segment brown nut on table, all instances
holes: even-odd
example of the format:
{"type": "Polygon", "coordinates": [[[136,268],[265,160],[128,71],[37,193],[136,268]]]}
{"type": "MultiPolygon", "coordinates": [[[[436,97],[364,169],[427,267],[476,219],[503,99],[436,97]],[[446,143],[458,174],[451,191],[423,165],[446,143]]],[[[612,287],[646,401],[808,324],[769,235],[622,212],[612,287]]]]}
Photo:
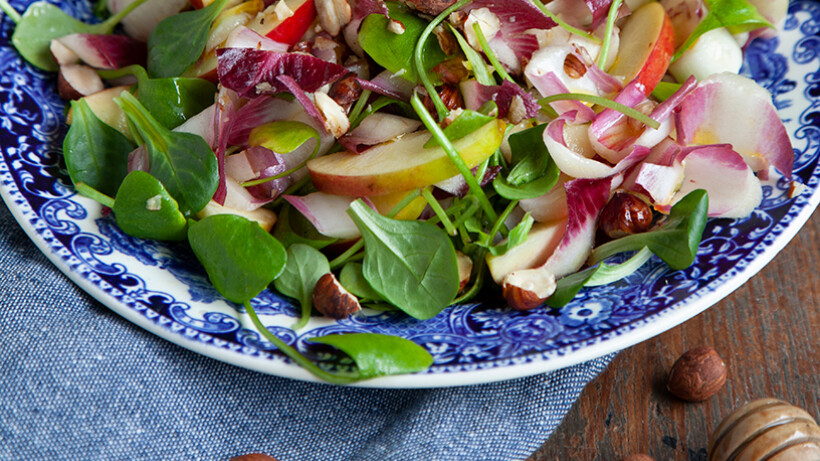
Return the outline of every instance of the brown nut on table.
{"type": "Polygon", "coordinates": [[[780,400],[768,398],[751,402],[736,410],[724,419],[713,433],[709,440],[708,461],[725,461],[729,460],[740,461],[797,461],[820,460],[820,428],[813,417],[804,410],[780,400]]]}
{"type": "Polygon", "coordinates": [[[670,371],[667,383],[667,388],[672,394],[681,399],[694,402],[703,401],[717,393],[726,381],[728,372],[724,362],[713,348],[706,346],[702,346],[686,352],[675,362],[670,371]]]}
{"type": "Polygon", "coordinates": [[[251,453],[231,458],[230,461],[277,461],[276,459],[270,456],[264,454],[258,453],[251,453]]]}
{"type": "Polygon", "coordinates": [[[653,214],[649,205],[635,195],[625,192],[617,192],[610,200],[602,211],[599,221],[599,227],[605,234],[611,238],[619,238],[627,235],[639,233],[649,230],[652,224],[653,214]]]}
{"type": "Polygon", "coordinates": [[[652,457],[646,454],[631,454],[626,457],[621,459],[621,461],[654,461],[656,460],[652,457]]]}
{"type": "Polygon", "coordinates": [[[332,273],[326,273],[317,282],[314,288],[312,296],[313,303],[317,310],[326,316],[336,319],[343,319],[355,312],[362,309],[357,298],[343,287],[332,273]]]}

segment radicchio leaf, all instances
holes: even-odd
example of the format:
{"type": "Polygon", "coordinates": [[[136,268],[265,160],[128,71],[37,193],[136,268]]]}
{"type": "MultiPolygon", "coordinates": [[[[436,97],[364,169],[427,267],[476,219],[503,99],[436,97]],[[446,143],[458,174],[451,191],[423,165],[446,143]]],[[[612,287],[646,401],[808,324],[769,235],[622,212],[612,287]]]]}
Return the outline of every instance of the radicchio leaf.
{"type": "MultiPolygon", "coordinates": [[[[535,29],[548,30],[557,24],[527,0],[475,0],[467,5],[463,11],[468,12],[478,9],[486,8],[500,20],[500,31],[495,37],[487,37],[490,47],[496,54],[501,62],[512,71],[518,73],[538,48],[538,41],[534,34],[526,32],[535,29]]],[[[472,34],[470,30],[466,30],[468,36],[472,34]]]]}
{"type": "Polygon", "coordinates": [[[516,96],[520,97],[520,101],[523,105],[525,113],[525,118],[532,118],[537,116],[540,106],[530,93],[527,92],[518,85],[506,80],[500,85],[489,86],[480,84],[475,80],[466,80],[459,85],[461,90],[467,110],[477,110],[490,101],[495,102],[498,108],[498,116],[501,118],[508,116],[511,107],[516,96]]]}
{"type": "Polygon", "coordinates": [[[146,44],[124,35],[102,34],[72,34],[57,38],[59,42],[77,55],[85,64],[98,69],[117,69],[131,65],[145,65],[147,54],[146,44]]]}
{"type": "Polygon", "coordinates": [[[343,66],[327,62],[313,56],[299,53],[285,53],[245,48],[222,48],[217,50],[218,64],[217,68],[219,80],[222,85],[235,91],[241,96],[250,97],[265,93],[275,94],[288,90],[287,86],[277,77],[286,76],[291,78],[305,91],[311,93],[349,73],[343,66]]]}
{"type": "MultiPolygon", "coordinates": [[[[226,158],[226,172],[229,177],[240,183],[257,179],[269,178],[285,172],[288,168],[286,162],[282,156],[262,146],[252,146],[239,153],[226,158]]],[[[246,188],[252,196],[261,200],[272,200],[291,185],[293,181],[290,176],[287,176],[246,188]]]]}
{"type": "Polygon", "coordinates": [[[751,79],[728,73],[714,74],[703,81],[685,98],[680,107],[677,129],[679,143],[686,145],[705,145],[719,143],[731,144],[761,178],[766,179],[770,164],[788,179],[791,179],[794,157],[794,150],[785,127],[779,117],[768,92],[751,79]]]}

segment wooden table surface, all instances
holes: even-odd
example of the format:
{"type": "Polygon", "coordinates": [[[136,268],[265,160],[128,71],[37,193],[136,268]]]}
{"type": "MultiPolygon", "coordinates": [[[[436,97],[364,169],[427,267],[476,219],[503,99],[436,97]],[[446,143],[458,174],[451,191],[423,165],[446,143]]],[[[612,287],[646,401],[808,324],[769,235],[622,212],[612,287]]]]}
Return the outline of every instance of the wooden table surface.
{"type": "Polygon", "coordinates": [[[565,460],[587,460],[616,461],[631,453],[647,453],[657,460],[706,461],[706,449],[709,436],[723,418],[745,402],[765,397],[780,398],[805,409],[816,418],[820,417],[820,313],[820,209],[781,253],[759,273],[728,297],[698,316],[660,335],[621,352],[604,372],[589,384],[563,422],[548,441],[528,461],[565,460]],[[669,395],[665,388],[666,372],[683,352],[701,345],[713,346],[726,362],[729,372],[728,382],[715,397],[701,403],[685,403],[669,395]]]}

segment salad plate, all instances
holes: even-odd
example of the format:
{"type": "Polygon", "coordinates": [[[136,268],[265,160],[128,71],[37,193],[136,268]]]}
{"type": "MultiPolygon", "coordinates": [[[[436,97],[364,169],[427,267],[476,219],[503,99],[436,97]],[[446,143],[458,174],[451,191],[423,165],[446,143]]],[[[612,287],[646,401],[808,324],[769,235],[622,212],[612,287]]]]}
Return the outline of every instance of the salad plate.
{"type": "MultiPolygon", "coordinates": [[[[419,321],[399,312],[363,311],[340,321],[314,317],[305,328],[295,331],[291,328],[300,311],[294,301],[268,289],[251,302],[269,331],[328,370],[345,371],[352,362],[310,339],[333,333],[370,332],[405,337],[424,347],[434,357],[434,365],[421,374],[384,377],[361,382],[357,386],[414,388],[465,385],[512,379],[569,366],[628,347],[678,325],[718,302],[763,268],[798,232],[820,201],[820,1],[793,0],[783,30],[775,39],[754,41],[747,49],[742,73],[754,79],[772,93],[774,103],[791,136],[796,155],[792,181],[775,178],[765,184],[763,203],[747,219],[710,219],[693,266],[676,272],[654,257],[638,271],[617,283],[582,290],[574,300],[558,310],[544,307],[522,313],[506,307],[502,297],[489,291],[475,302],[449,307],[431,320],[419,321]]],[[[117,313],[158,336],[193,351],[238,366],[293,379],[317,381],[258,334],[243,307],[224,300],[209,283],[207,276],[187,245],[140,240],[124,234],[100,205],[74,193],[62,160],[61,147],[65,132],[64,103],[56,93],[56,74],[42,72],[25,63],[9,43],[14,24],[3,15],[0,43],[0,194],[16,219],[44,254],[77,285],[117,313]]],[[[85,21],[92,17],[92,2],[58,2],[62,9],[85,21]]],[[[28,2],[10,2],[21,12],[28,2]]]]}

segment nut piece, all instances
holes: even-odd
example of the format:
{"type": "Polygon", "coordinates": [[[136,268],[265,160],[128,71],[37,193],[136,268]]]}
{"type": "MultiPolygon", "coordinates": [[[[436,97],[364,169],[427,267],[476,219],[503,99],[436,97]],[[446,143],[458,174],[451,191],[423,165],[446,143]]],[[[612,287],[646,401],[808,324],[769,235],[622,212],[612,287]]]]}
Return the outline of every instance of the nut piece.
{"type": "Polygon", "coordinates": [[[670,371],[667,383],[667,389],[675,396],[686,401],[697,402],[705,400],[714,395],[723,387],[727,378],[727,369],[724,362],[713,348],[706,346],[701,346],[686,352],[675,362],[670,371]]]}
{"type": "Polygon", "coordinates": [[[318,18],[323,30],[334,36],[338,35],[342,27],[349,23],[352,17],[352,11],[350,6],[346,0],[316,0],[315,3],[318,18]]]}
{"type": "Polygon", "coordinates": [[[240,456],[232,457],[229,461],[277,461],[276,459],[270,456],[264,454],[258,453],[251,453],[249,454],[242,455],[240,456]]]}
{"type": "Polygon", "coordinates": [[[465,254],[459,251],[456,252],[456,253],[460,283],[458,292],[461,293],[464,289],[469,281],[471,276],[473,266],[473,262],[471,258],[465,254]]]}
{"type": "Polygon", "coordinates": [[[327,273],[318,280],[314,288],[312,296],[313,302],[317,310],[326,316],[336,319],[343,319],[355,312],[362,309],[357,298],[343,287],[332,273],[327,273]]]}
{"type": "Polygon", "coordinates": [[[774,460],[778,461],[797,460],[820,460],[820,427],[809,413],[784,401],[768,398],[751,402],[738,409],[724,419],[710,437],[708,452],[708,461],[745,460],[774,460]]]}
{"type": "Polygon", "coordinates": [[[403,3],[422,12],[432,16],[436,16],[455,3],[456,3],[456,0],[399,0],[403,3]]]}
{"type": "Polygon", "coordinates": [[[610,200],[602,211],[599,223],[599,227],[605,234],[611,238],[619,238],[627,235],[639,233],[647,231],[651,227],[653,215],[650,206],[635,195],[625,192],[617,192],[610,200]]]}
{"type": "Polygon", "coordinates": [[[349,110],[353,103],[357,101],[361,96],[363,91],[361,86],[356,79],[356,76],[351,74],[334,83],[328,94],[335,102],[346,110],[349,110]]]}
{"type": "Polygon", "coordinates": [[[540,306],[555,291],[556,285],[554,275],[545,270],[536,268],[537,269],[525,269],[511,272],[504,278],[502,286],[502,294],[507,302],[513,309],[521,311],[529,310],[540,306]]]}
{"type": "Polygon", "coordinates": [[[652,457],[646,454],[631,454],[621,460],[622,461],[654,461],[656,460],[652,457]]]}
{"type": "Polygon", "coordinates": [[[350,122],[345,109],[325,93],[317,92],[314,95],[316,106],[323,116],[325,120],[325,127],[334,137],[338,138],[345,134],[350,129],[350,122]]]}

